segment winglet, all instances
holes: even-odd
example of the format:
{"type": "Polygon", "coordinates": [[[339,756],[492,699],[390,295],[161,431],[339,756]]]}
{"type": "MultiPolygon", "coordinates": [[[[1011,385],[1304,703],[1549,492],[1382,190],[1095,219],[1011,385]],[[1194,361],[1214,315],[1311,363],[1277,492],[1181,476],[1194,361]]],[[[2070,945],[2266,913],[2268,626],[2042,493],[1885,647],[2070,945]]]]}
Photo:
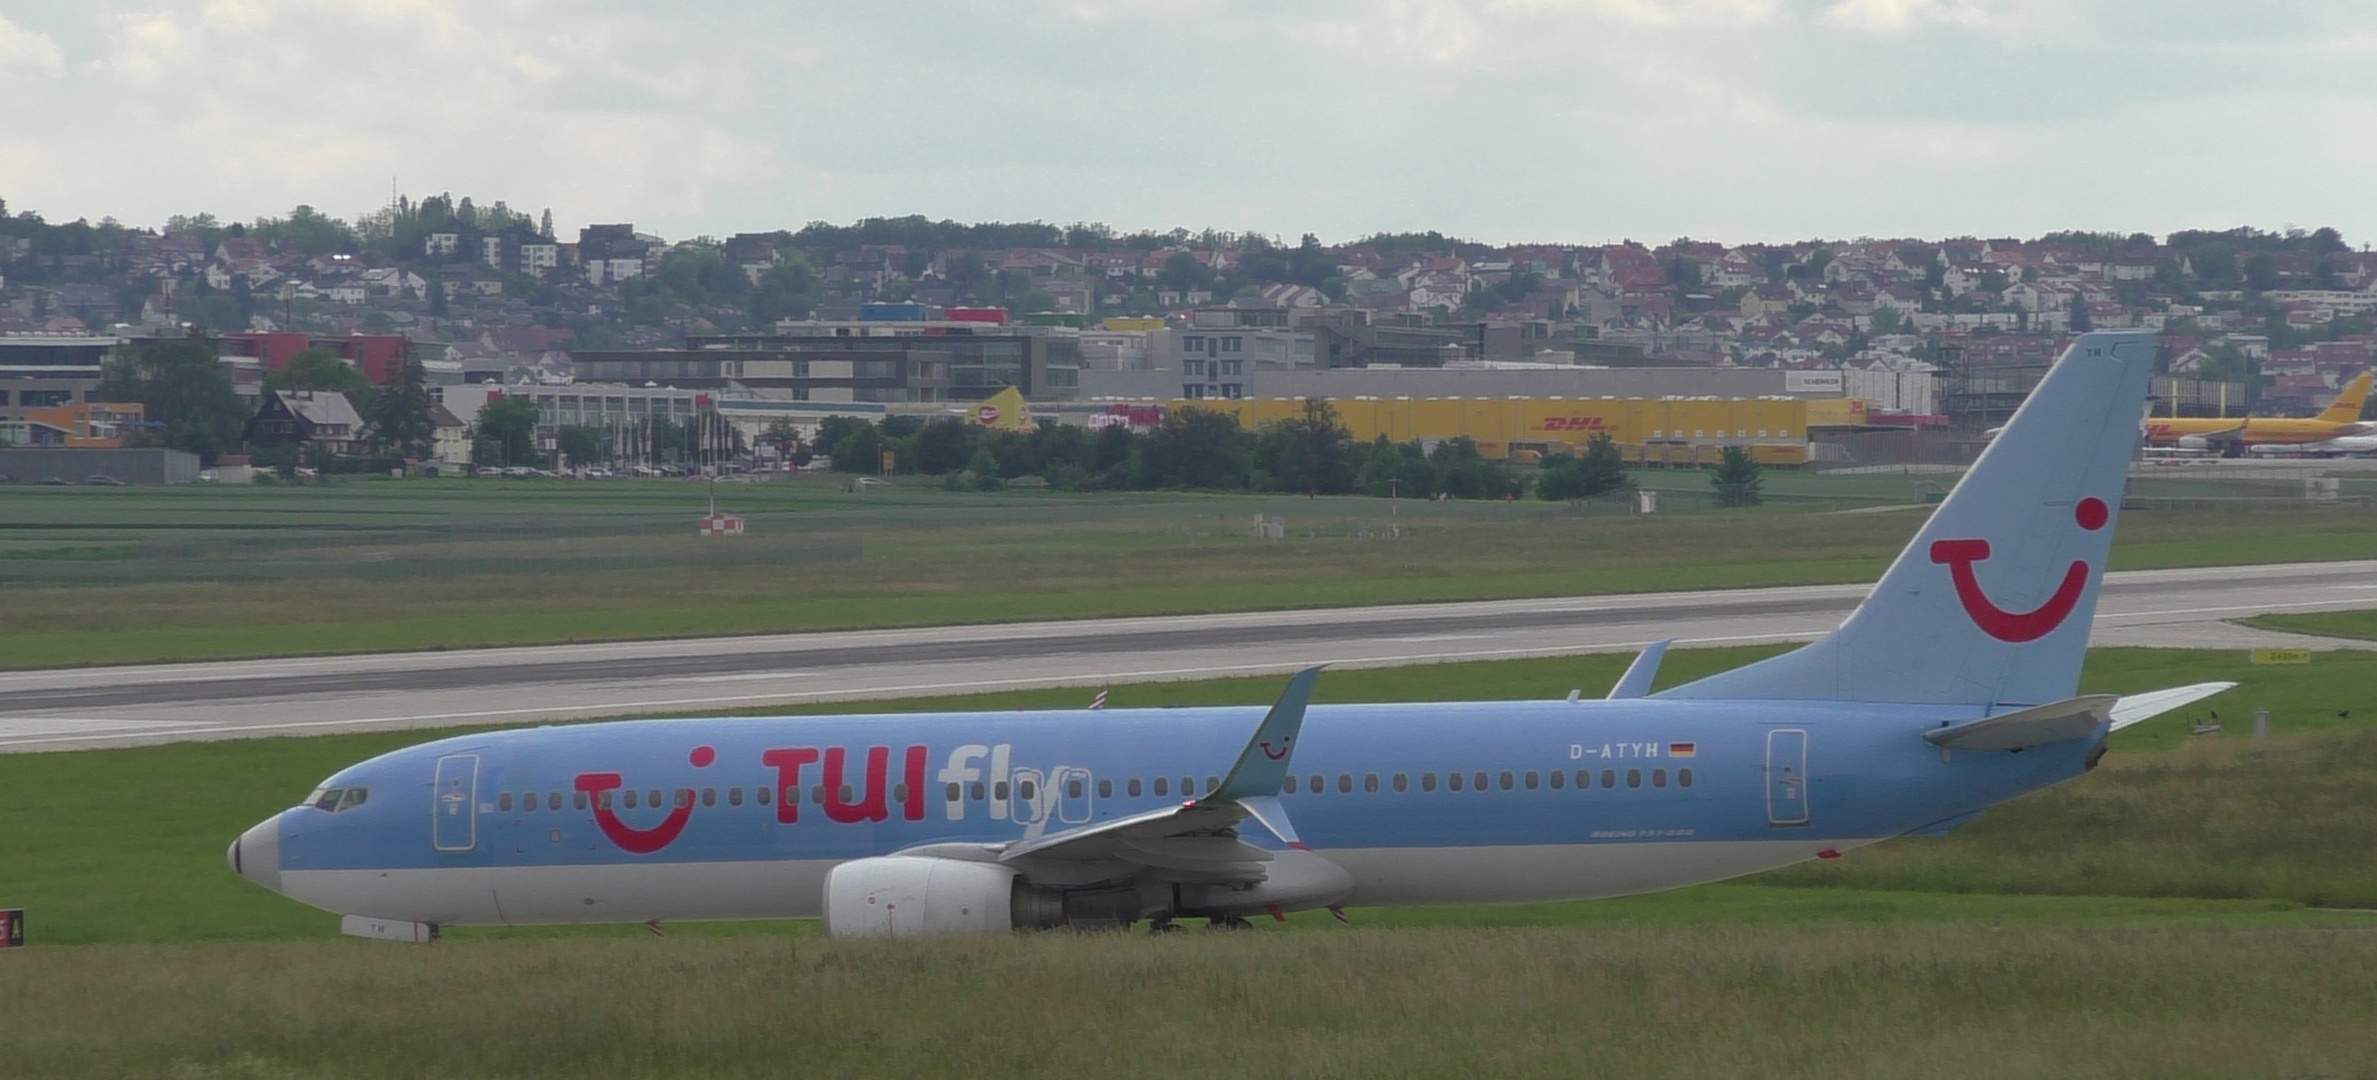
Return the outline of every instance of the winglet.
{"type": "Polygon", "coordinates": [[[1675,639],[1670,638],[1652,643],[1639,654],[1605,697],[1610,700],[1646,697],[1650,691],[1666,651],[1675,639]]]}
{"type": "Polygon", "coordinates": [[[1276,797],[1282,789],[1297,738],[1321,667],[1316,666],[1296,673],[1277,702],[1271,708],[1220,786],[1197,801],[1200,806],[1261,797],[1276,797]]]}

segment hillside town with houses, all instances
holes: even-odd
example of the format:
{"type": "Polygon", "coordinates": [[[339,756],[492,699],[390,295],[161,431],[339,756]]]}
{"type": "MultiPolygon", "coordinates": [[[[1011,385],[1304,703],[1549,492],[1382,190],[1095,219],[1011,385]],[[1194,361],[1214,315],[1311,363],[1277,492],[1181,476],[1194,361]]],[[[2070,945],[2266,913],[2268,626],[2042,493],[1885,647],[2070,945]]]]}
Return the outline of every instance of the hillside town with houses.
{"type": "MultiPolygon", "coordinates": [[[[1195,401],[1856,398],[1859,432],[1974,437],[2005,417],[2073,333],[2093,328],[2153,328],[2163,344],[2155,408],[2179,415],[2308,414],[2377,358],[2377,256],[2328,229],[1847,240],[1486,245],[1433,234],[1383,234],[1343,243],[1208,231],[1121,233],[1100,225],[962,224],[914,217],[670,241],[622,222],[558,231],[551,218],[441,195],[392,205],[349,223],[300,206],[285,217],[230,224],[202,214],[151,227],[47,220],[0,206],[0,441],[83,445],[141,425],[137,412],[95,398],[102,363],[128,346],[200,335],[219,356],[224,376],[276,432],[317,429],[306,413],[340,413],[338,443],[360,445],[369,424],[351,408],[275,398],[274,375],[308,350],[333,354],[376,387],[412,371],[439,404],[448,452],[467,456],[474,417],[491,400],[535,401],[544,448],[563,430],[722,414],[745,443],[787,424],[811,433],[826,417],[956,413],[1012,389],[1043,419],[1095,423],[1195,401]]],[[[1522,434],[1462,431],[1508,453],[1529,446],[1522,434]]],[[[1637,443],[1675,441],[1682,429],[1651,426],[1637,443]]]]}

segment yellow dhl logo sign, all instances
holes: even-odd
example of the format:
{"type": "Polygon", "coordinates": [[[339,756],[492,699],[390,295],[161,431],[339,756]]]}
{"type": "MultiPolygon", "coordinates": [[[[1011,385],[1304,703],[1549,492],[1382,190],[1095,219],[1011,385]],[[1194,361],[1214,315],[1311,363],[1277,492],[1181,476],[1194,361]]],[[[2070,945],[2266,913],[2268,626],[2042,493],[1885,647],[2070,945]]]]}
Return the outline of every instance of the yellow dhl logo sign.
{"type": "Polygon", "coordinates": [[[1597,416],[1555,416],[1545,418],[1535,429],[1547,432],[1598,432],[1607,430],[1604,418],[1597,416]]]}

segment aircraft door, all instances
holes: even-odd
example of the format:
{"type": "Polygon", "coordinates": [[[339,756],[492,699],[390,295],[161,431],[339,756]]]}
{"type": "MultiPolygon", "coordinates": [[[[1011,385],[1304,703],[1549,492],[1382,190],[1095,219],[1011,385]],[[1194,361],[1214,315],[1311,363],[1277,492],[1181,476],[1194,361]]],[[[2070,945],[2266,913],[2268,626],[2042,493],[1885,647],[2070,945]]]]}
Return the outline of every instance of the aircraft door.
{"type": "Polygon", "coordinates": [[[1060,767],[1054,771],[1050,784],[1056,789],[1058,816],[1065,824],[1082,824],[1089,820],[1092,807],[1091,785],[1092,777],[1090,770],[1071,767],[1060,767]]]}
{"type": "Polygon", "coordinates": [[[433,802],[433,848],[443,852],[460,852],[473,850],[476,845],[476,785],[480,758],[476,755],[453,755],[441,758],[436,762],[433,802]]]}
{"type": "Polygon", "coordinates": [[[1767,747],[1767,806],[1771,826],[1807,825],[1810,819],[1806,773],[1807,731],[1800,729],[1774,729],[1769,732],[1767,747]]]}
{"type": "Polygon", "coordinates": [[[1029,825],[1040,821],[1051,801],[1044,787],[1042,775],[1037,769],[1015,769],[1012,774],[1012,820],[1020,824],[1029,825]]]}

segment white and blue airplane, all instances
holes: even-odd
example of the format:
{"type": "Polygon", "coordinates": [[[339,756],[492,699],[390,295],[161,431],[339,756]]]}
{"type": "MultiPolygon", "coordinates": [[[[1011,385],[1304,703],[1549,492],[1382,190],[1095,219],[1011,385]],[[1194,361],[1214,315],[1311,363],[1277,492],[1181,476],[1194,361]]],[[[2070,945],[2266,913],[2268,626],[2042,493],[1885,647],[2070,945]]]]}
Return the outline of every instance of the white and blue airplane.
{"type": "Polygon", "coordinates": [[[2100,760],[2111,731],[2230,687],[2216,682],[2127,697],[2076,694],[2082,661],[2154,360],[2152,333],[2108,332],[2080,336],[1854,613],[1833,634],[1784,655],[1651,694],[1665,642],[1643,651],[1606,699],[1307,706],[1318,669],[1296,674],[1272,707],[647,720],[468,734],[389,753],[339,771],[299,804],[249,829],[227,852],[238,874],[342,917],[348,933],[426,941],[439,926],[817,917],[836,935],[903,936],[1206,918],[1221,924],[1321,907],[1588,899],[1677,888],[1837,855],[1891,836],[1943,833],[1996,803],[2081,775],[2100,760]]]}

